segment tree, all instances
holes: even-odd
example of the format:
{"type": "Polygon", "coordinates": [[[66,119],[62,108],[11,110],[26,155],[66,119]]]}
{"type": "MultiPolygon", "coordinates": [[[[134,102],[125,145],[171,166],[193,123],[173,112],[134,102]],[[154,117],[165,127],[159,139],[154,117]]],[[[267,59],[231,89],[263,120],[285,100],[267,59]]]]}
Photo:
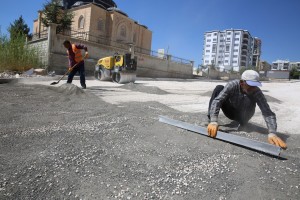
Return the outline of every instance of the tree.
{"type": "Polygon", "coordinates": [[[10,37],[12,40],[21,36],[31,37],[31,35],[29,33],[30,29],[23,19],[22,14],[18,19],[13,22],[13,24],[10,24],[9,28],[8,29],[9,34],[10,32],[10,37]]]}
{"type": "Polygon", "coordinates": [[[291,68],[290,72],[289,77],[293,79],[299,79],[300,73],[298,70],[296,65],[292,65],[291,68]]]}
{"type": "Polygon", "coordinates": [[[51,2],[46,2],[48,3],[44,4],[44,7],[42,11],[43,14],[41,20],[44,26],[48,27],[50,23],[54,23],[59,25],[58,28],[60,28],[62,30],[66,30],[70,28],[72,24],[74,15],[70,12],[67,10],[63,10],[63,6],[61,4],[61,0],[51,0],[51,2]]]}

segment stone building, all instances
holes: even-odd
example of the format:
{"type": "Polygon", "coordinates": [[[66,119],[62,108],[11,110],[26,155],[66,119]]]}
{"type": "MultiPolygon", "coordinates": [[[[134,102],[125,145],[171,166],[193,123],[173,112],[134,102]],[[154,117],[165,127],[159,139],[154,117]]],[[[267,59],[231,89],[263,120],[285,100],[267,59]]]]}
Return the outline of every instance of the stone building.
{"type": "Polygon", "coordinates": [[[38,17],[34,22],[33,37],[28,41],[28,45],[37,50],[43,67],[49,72],[55,71],[56,74],[64,74],[68,63],[66,56],[66,51],[63,45],[63,41],[67,39],[74,43],[80,43],[88,46],[89,56],[85,63],[86,73],[89,76],[94,74],[96,64],[99,58],[114,55],[116,52],[122,54],[132,52],[137,56],[137,76],[144,77],[167,78],[191,78],[194,61],[188,60],[170,55],[161,56],[158,52],[151,50],[152,37],[152,33],[147,27],[128,17],[126,13],[117,8],[113,0],[84,0],[80,1],[68,0],[62,0],[60,5],[62,10],[66,9],[74,14],[73,22],[70,29],[62,31],[58,24],[50,23],[48,27],[44,27],[41,20],[43,14],[40,10],[38,17]]]}
{"type": "MultiPolygon", "coordinates": [[[[63,0],[61,3],[62,9],[67,9],[74,14],[73,22],[70,30],[72,35],[77,35],[77,38],[82,38],[88,40],[99,40],[99,38],[103,40],[108,41],[116,42],[126,44],[131,44],[138,48],[149,50],[151,49],[152,37],[152,32],[144,25],[140,24],[136,21],[128,17],[126,13],[117,8],[117,5],[111,0],[85,0],[81,1],[67,0],[63,0]]],[[[41,21],[42,12],[39,12],[39,17],[34,21],[33,32],[34,36],[40,35],[47,30],[47,27],[44,27],[41,21]]]]}

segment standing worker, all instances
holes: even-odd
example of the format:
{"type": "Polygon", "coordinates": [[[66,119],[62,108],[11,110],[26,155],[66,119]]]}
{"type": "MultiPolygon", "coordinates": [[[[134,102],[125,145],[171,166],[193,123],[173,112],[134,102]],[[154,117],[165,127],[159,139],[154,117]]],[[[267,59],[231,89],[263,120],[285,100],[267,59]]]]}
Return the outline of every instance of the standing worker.
{"type": "Polygon", "coordinates": [[[219,128],[218,123],[218,115],[221,108],[224,114],[224,115],[230,119],[238,122],[240,127],[242,127],[248,123],[248,122],[254,114],[256,105],[257,104],[261,111],[269,131],[268,138],[269,143],[270,143],[285,149],[287,147],[286,143],[279,138],[276,134],[277,127],[276,116],[271,110],[264,95],[258,86],[262,86],[259,80],[259,75],[256,71],[252,70],[246,70],[242,75],[240,80],[235,80],[231,81],[224,86],[222,85],[217,85],[213,92],[209,103],[208,116],[210,122],[207,128],[209,136],[215,138],[217,134],[219,128]]]}
{"type": "Polygon", "coordinates": [[[73,78],[76,73],[79,72],[80,78],[80,83],[82,87],[82,89],[86,89],[85,72],[84,59],[88,58],[88,50],[86,46],[79,44],[70,44],[72,43],[68,40],[65,40],[63,43],[64,47],[67,49],[67,52],[69,60],[69,73],[67,83],[72,83],[73,78]],[[84,49],[85,51],[85,55],[83,58],[82,54],[81,49],[84,49]],[[75,66],[74,68],[72,67],[75,66]]]}

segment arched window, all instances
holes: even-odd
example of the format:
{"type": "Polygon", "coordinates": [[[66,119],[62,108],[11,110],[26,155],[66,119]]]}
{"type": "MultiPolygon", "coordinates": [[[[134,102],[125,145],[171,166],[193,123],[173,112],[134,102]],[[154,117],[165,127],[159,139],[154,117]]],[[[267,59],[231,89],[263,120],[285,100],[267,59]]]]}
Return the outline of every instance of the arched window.
{"type": "Polygon", "coordinates": [[[121,37],[126,38],[126,26],[125,25],[121,25],[120,28],[120,32],[119,33],[121,37]]]}
{"type": "Polygon", "coordinates": [[[137,40],[137,36],[136,31],[133,36],[133,41],[135,44],[137,40]]]}
{"type": "Polygon", "coordinates": [[[81,15],[79,18],[78,23],[78,27],[81,29],[85,28],[84,27],[84,17],[81,15]]]}
{"type": "Polygon", "coordinates": [[[100,31],[104,31],[104,20],[101,18],[98,19],[97,29],[100,31]]]}

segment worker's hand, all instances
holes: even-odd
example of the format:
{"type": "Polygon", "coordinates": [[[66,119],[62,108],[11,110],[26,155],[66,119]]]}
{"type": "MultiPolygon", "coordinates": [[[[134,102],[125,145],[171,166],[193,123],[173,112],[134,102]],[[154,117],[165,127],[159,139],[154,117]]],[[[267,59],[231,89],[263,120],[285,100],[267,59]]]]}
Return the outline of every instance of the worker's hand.
{"type": "Polygon", "coordinates": [[[86,50],[85,54],[84,59],[87,59],[89,56],[88,52],[86,50]]]}
{"type": "Polygon", "coordinates": [[[209,123],[207,128],[208,134],[208,136],[215,138],[217,134],[218,128],[219,127],[217,122],[213,122],[209,123]]]}
{"type": "Polygon", "coordinates": [[[286,143],[282,140],[275,134],[273,133],[269,133],[268,136],[268,141],[269,143],[280,147],[284,149],[288,148],[287,147],[286,143]]]}
{"type": "Polygon", "coordinates": [[[74,69],[71,67],[69,67],[68,70],[70,72],[74,69]]]}

